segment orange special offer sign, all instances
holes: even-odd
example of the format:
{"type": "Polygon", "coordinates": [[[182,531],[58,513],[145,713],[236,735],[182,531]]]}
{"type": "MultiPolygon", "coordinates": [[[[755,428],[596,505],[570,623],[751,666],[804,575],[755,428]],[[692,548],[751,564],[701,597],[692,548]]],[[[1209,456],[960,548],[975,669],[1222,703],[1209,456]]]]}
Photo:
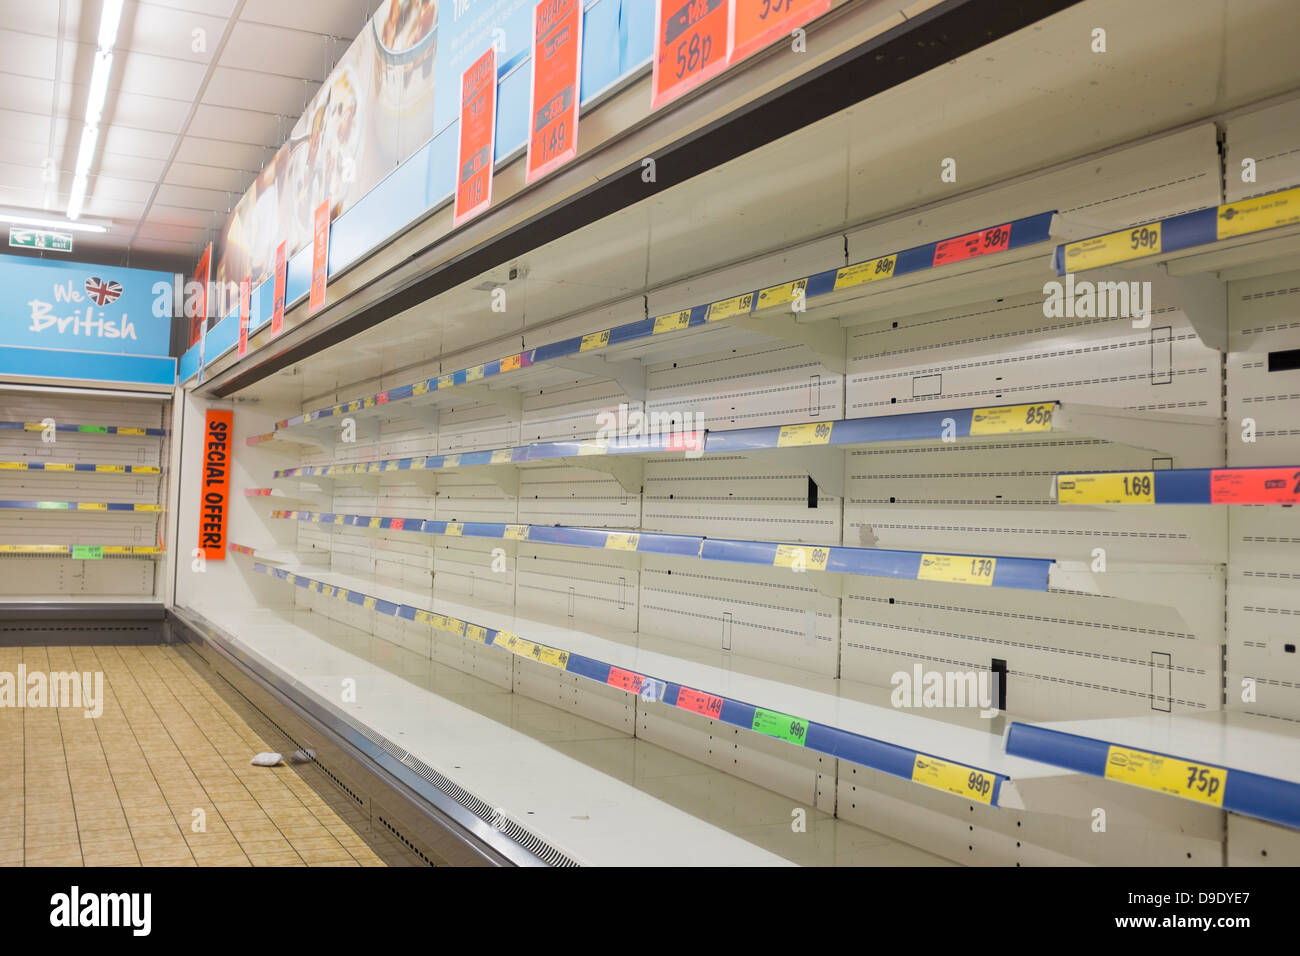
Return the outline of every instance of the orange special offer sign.
{"type": "Polygon", "coordinates": [[[652,109],[656,109],[705,82],[725,69],[729,60],[727,47],[733,5],[731,0],[656,0],[656,27],[652,87],[652,109]]]}
{"type": "Polygon", "coordinates": [[[532,119],[528,143],[526,182],[531,183],[574,158],[577,154],[578,98],[580,79],[580,54],[582,46],[582,12],[577,0],[542,0],[534,10],[533,60],[529,115],[532,119]]]}
{"type": "Polygon", "coordinates": [[[327,199],[318,206],[314,214],[314,231],[312,276],[310,288],[308,315],[313,314],[324,306],[326,293],[330,219],[330,201],[327,199]]]}
{"type": "Polygon", "coordinates": [[[735,9],[731,31],[728,62],[734,63],[755,53],[781,38],[790,36],[792,31],[830,10],[832,0],[735,0],[735,9]]]}
{"type": "Polygon", "coordinates": [[[201,494],[199,547],[206,560],[224,560],[226,556],[226,533],[228,513],[231,452],[232,411],[209,409],[206,413],[201,494]]]}
{"type": "Polygon", "coordinates": [[[487,209],[491,204],[495,144],[496,76],[495,49],[490,48],[462,74],[462,104],[459,125],[459,155],[453,226],[458,226],[487,209]]]}

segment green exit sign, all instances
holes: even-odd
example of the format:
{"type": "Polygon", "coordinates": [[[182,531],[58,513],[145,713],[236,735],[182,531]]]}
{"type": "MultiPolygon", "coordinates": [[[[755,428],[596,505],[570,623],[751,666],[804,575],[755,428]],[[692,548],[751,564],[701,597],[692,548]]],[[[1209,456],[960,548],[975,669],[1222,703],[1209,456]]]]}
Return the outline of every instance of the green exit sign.
{"type": "Polygon", "coordinates": [[[73,237],[71,233],[62,233],[11,227],[9,233],[9,246],[14,247],[22,247],[61,252],[71,252],[73,245],[73,237]]]}

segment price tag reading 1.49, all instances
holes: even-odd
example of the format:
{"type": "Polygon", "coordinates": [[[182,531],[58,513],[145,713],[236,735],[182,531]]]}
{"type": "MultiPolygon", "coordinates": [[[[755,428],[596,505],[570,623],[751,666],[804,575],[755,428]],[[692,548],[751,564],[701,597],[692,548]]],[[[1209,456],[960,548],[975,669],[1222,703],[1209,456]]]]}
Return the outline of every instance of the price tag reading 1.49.
{"type": "Polygon", "coordinates": [[[1154,490],[1155,472],[1144,472],[1061,475],[1057,476],[1057,501],[1063,504],[1153,504],[1155,500],[1154,490]]]}

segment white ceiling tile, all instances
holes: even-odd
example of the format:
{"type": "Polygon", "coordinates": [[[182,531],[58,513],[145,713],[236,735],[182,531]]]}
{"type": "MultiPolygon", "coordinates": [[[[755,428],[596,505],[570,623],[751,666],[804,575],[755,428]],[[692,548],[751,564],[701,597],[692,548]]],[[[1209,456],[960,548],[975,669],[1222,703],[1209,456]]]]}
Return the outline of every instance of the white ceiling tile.
{"type": "Polygon", "coordinates": [[[274,114],[209,105],[200,105],[196,111],[189,129],[190,134],[211,139],[225,139],[233,142],[252,143],[278,147],[283,138],[280,134],[280,123],[274,114]]]}
{"type": "Polygon", "coordinates": [[[38,143],[44,146],[48,141],[51,125],[51,121],[48,116],[42,114],[8,109],[0,109],[0,129],[4,137],[38,143]]]}
{"type": "Polygon", "coordinates": [[[355,37],[379,5],[373,0],[282,0],[247,0],[241,15],[241,20],[284,27],[296,30],[347,38],[355,37]]]}
{"type": "Polygon", "coordinates": [[[131,155],[137,155],[165,160],[169,155],[176,138],[174,134],[119,126],[111,126],[101,132],[98,147],[102,151],[131,155]]]}
{"type": "Polygon", "coordinates": [[[48,115],[51,105],[54,88],[52,80],[20,75],[5,75],[0,84],[0,108],[42,113],[48,115]]]}
{"type": "Polygon", "coordinates": [[[261,146],[210,139],[186,135],[177,154],[176,159],[185,162],[217,165],[235,169],[259,171],[267,158],[265,147],[261,146]]]}
{"type": "Polygon", "coordinates": [[[132,4],[125,8],[115,50],[127,53],[141,53],[183,61],[206,64],[215,51],[227,22],[226,18],[157,6],[141,6],[132,4]],[[199,37],[195,37],[195,31],[203,31],[199,37]],[[195,51],[196,44],[202,49],[195,51]]]}
{"type": "Polygon", "coordinates": [[[206,229],[224,224],[225,214],[208,209],[195,209],[173,206],[156,201],[150,209],[149,221],[163,224],[185,226],[195,229],[206,229]]]}
{"type": "Polygon", "coordinates": [[[163,204],[198,209],[220,209],[223,214],[228,204],[233,207],[239,196],[220,191],[164,184],[159,187],[155,201],[163,204]]]}
{"type": "Polygon", "coordinates": [[[314,34],[241,21],[236,26],[220,60],[220,65],[234,68],[273,73],[285,76],[323,79],[334,61],[327,62],[327,55],[336,58],[346,50],[346,44],[328,42],[314,34]]]}
{"type": "MultiPolygon", "coordinates": [[[[98,171],[102,174],[119,178],[132,179],[151,183],[155,182],[162,173],[165,164],[163,159],[120,154],[109,152],[101,152],[98,161],[98,171]]],[[[71,174],[71,169],[64,171],[71,174]]]]}
{"type": "Polygon", "coordinates": [[[169,184],[230,192],[242,192],[256,171],[250,170],[231,169],[223,166],[190,163],[175,161],[168,171],[165,182],[169,184]]]}
{"type": "Polygon", "coordinates": [[[54,39],[7,29],[0,29],[0,63],[6,73],[37,77],[52,80],[55,56],[56,43],[54,39]]]}
{"type": "Polygon", "coordinates": [[[219,106],[238,108],[255,108],[271,113],[277,113],[290,118],[286,124],[284,138],[320,86],[318,81],[261,72],[219,67],[215,70],[204,95],[204,102],[219,106]]]}
{"type": "Polygon", "coordinates": [[[59,6],[58,2],[34,3],[29,0],[0,0],[0,20],[11,30],[32,34],[52,37],[57,35],[59,15],[59,6]]]}

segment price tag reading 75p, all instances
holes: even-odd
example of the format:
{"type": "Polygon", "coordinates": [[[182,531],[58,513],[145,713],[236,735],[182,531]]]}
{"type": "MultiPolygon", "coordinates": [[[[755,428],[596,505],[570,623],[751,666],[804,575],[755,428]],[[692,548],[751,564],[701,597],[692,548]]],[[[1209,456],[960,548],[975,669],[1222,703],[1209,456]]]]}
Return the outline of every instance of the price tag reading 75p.
{"type": "Polygon", "coordinates": [[[1104,774],[1105,778],[1215,806],[1222,807],[1228,772],[1222,768],[1113,745],[1108,750],[1104,774]]]}

